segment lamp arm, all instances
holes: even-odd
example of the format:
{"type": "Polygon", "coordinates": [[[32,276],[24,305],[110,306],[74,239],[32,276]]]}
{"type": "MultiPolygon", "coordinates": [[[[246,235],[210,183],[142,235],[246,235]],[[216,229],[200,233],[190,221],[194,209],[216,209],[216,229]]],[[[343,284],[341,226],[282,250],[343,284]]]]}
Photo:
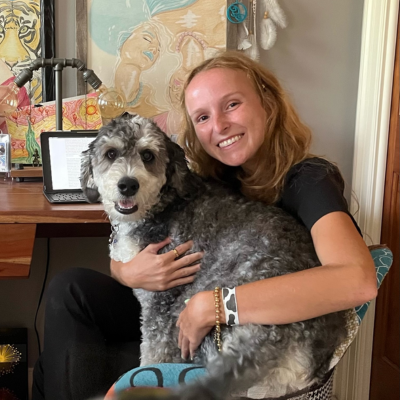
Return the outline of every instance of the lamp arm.
{"type": "Polygon", "coordinates": [[[70,59],[52,58],[48,59],[42,58],[37,58],[26,68],[21,71],[14,81],[19,88],[20,88],[33,78],[33,71],[46,67],[57,67],[58,70],[61,70],[66,67],[70,67],[78,69],[79,71],[83,71],[85,81],[92,85],[91,86],[95,85],[94,90],[101,86],[101,80],[96,76],[92,70],[86,68],[85,62],[75,58],[70,59]],[[90,80],[92,77],[93,83],[90,80]],[[94,79],[93,74],[95,77],[94,79]]]}
{"type": "Polygon", "coordinates": [[[88,83],[96,90],[102,85],[102,81],[97,76],[92,69],[87,69],[85,64],[80,60],[75,58],[69,59],[52,58],[48,59],[44,58],[39,58],[30,63],[28,68],[23,69],[14,80],[15,84],[20,88],[22,87],[33,78],[33,71],[46,67],[52,67],[55,73],[55,86],[56,108],[56,130],[62,130],[62,83],[61,78],[62,70],[66,67],[71,67],[83,72],[83,79],[88,83]]]}

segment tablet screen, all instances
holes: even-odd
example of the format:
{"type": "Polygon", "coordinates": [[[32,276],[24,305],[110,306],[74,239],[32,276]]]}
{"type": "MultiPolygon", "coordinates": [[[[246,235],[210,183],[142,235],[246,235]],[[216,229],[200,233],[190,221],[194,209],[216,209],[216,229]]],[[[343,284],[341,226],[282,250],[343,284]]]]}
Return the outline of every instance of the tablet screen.
{"type": "Polygon", "coordinates": [[[93,141],[94,137],[86,137],[82,135],[82,137],[49,137],[49,150],[52,184],[52,190],[67,190],[80,189],[81,187],[79,178],[80,178],[81,152],[87,150],[89,143],[93,141]]]}

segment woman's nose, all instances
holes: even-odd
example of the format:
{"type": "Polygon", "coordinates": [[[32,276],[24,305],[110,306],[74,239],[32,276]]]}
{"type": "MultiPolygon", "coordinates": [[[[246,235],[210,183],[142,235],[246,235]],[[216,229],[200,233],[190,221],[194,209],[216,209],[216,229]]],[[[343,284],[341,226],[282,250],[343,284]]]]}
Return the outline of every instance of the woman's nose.
{"type": "Polygon", "coordinates": [[[218,113],[220,114],[215,115],[214,120],[214,124],[213,126],[214,132],[218,134],[223,134],[226,130],[227,132],[230,125],[229,119],[222,113],[218,113]]]}

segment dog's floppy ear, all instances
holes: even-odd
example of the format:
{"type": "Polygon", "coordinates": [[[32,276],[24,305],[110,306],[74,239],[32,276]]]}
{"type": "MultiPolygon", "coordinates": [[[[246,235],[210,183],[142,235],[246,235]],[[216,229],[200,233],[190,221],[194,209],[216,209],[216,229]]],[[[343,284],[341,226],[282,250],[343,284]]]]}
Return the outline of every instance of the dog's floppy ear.
{"type": "Polygon", "coordinates": [[[166,144],[169,160],[167,168],[167,184],[174,188],[177,192],[178,196],[186,200],[190,200],[196,197],[203,186],[203,183],[200,177],[193,173],[189,170],[183,149],[177,144],[168,138],[167,139],[166,144]]]}
{"type": "Polygon", "coordinates": [[[81,187],[83,192],[86,196],[89,202],[93,203],[98,201],[100,197],[100,194],[96,185],[94,181],[91,161],[92,157],[93,145],[93,141],[89,146],[88,150],[82,152],[81,157],[81,172],[80,179],[81,187]]]}
{"type": "Polygon", "coordinates": [[[136,113],[132,114],[128,112],[124,112],[119,118],[123,119],[127,119],[127,120],[131,119],[136,116],[138,115],[136,113]]]}

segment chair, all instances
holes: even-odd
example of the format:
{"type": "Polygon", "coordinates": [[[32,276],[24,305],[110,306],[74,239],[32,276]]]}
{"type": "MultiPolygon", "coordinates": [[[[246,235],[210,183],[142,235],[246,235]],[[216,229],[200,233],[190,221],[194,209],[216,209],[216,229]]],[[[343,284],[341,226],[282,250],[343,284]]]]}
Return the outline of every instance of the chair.
{"type": "MultiPolygon", "coordinates": [[[[203,366],[191,364],[160,364],[136,368],[122,375],[118,380],[110,389],[105,398],[106,399],[112,399],[116,393],[119,393],[130,390],[133,398],[137,396],[141,398],[143,391],[143,387],[148,387],[147,391],[156,391],[155,396],[161,388],[170,388],[190,381],[206,374],[206,370],[203,366]]],[[[357,334],[360,325],[365,315],[370,303],[369,302],[347,311],[347,322],[348,336],[337,348],[331,361],[330,370],[324,383],[318,387],[311,387],[291,397],[282,397],[278,400],[330,400],[333,392],[333,380],[335,367],[347,350],[357,334]]],[[[393,255],[389,248],[383,245],[377,245],[369,247],[376,268],[377,286],[379,288],[393,261],[393,255]]],[[[272,399],[263,386],[254,386],[245,391],[233,393],[233,398],[248,399],[272,399]]],[[[163,393],[161,391],[160,399],[163,393]]]]}

